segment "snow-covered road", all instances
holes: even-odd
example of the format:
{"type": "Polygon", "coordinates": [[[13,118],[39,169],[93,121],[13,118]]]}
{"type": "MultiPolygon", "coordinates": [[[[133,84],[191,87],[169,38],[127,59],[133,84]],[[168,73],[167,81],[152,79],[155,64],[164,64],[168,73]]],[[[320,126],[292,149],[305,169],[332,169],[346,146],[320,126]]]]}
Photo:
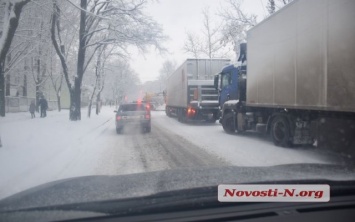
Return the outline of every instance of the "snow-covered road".
{"type": "Polygon", "coordinates": [[[0,150],[0,199],[34,186],[55,180],[72,177],[91,175],[113,175],[182,168],[199,168],[231,165],[244,166],[266,166],[297,163],[328,163],[338,161],[335,156],[314,148],[299,148],[289,149],[276,147],[268,140],[256,134],[236,135],[225,134],[220,124],[180,124],[176,119],[167,117],[163,111],[152,112],[152,132],[148,134],[143,134],[128,130],[122,135],[117,135],[115,131],[113,108],[104,107],[99,116],[93,115],[90,119],[85,116],[85,108],[82,112],[83,117],[80,122],[72,122],[68,120],[68,111],[65,110],[59,113],[55,111],[49,112],[47,118],[30,119],[29,113],[10,113],[4,118],[0,118],[0,130],[3,146],[0,150]]]}
{"type": "Polygon", "coordinates": [[[164,112],[158,112],[154,117],[155,123],[167,131],[171,131],[175,134],[180,136],[200,147],[212,155],[222,158],[231,165],[242,166],[270,166],[286,164],[307,163],[336,163],[342,160],[340,157],[335,156],[327,151],[314,147],[305,147],[285,148],[275,146],[269,137],[252,132],[246,132],[242,135],[238,134],[232,135],[225,133],[221,125],[217,122],[212,124],[198,123],[189,123],[183,124],[178,122],[176,118],[167,118],[164,112]]]}

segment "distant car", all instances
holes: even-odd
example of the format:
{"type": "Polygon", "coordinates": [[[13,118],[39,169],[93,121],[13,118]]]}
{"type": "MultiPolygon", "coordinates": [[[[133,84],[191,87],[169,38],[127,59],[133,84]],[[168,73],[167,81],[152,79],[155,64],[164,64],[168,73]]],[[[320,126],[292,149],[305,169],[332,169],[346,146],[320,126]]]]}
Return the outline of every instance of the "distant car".
{"type": "Polygon", "coordinates": [[[135,103],[129,103],[121,104],[116,112],[116,116],[115,120],[116,126],[116,131],[119,135],[122,132],[123,128],[127,125],[136,126],[140,128],[144,132],[151,132],[151,117],[150,108],[149,104],[142,102],[139,102],[135,103]]]}

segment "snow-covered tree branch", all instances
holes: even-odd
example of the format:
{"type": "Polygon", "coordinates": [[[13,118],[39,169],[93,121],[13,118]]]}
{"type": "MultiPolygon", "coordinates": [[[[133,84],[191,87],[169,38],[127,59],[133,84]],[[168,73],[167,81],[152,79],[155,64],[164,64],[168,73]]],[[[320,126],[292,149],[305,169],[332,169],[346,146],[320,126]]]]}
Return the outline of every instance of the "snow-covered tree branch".
{"type": "Polygon", "coordinates": [[[30,0],[4,0],[0,2],[3,7],[3,13],[1,13],[3,17],[2,20],[3,21],[0,39],[0,116],[5,116],[5,82],[4,69],[5,61],[6,57],[11,45],[16,30],[18,26],[22,9],[30,0]]]}
{"type": "Polygon", "coordinates": [[[244,12],[241,7],[241,0],[225,0],[227,4],[220,10],[219,15],[223,20],[222,30],[221,31],[223,35],[223,42],[232,44],[237,58],[239,54],[239,47],[240,43],[244,42],[246,38],[246,32],[249,28],[253,27],[256,23],[256,15],[249,15],[244,12]]]}
{"type": "Polygon", "coordinates": [[[127,55],[127,48],[132,45],[145,53],[146,47],[153,45],[159,50],[165,50],[160,43],[166,38],[162,34],[162,30],[158,24],[151,18],[143,13],[143,9],[147,1],[145,0],[96,0],[92,1],[84,0],[80,0],[80,6],[70,0],[66,1],[79,12],[79,22],[78,27],[79,33],[76,51],[77,60],[76,61],[76,72],[73,78],[73,82],[71,82],[68,67],[68,62],[65,57],[65,52],[62,48],[59,31],[58,26],[60,10],[56,0],[53,0],[54,6],[52,26],[52,41],[63,67],[63,71],[70,93],[71,102],[70,107],[70,120],[81,120],[80,106],[81,102],[81,87],[85,74],[93,59],[95,54],[103,48],[110,47],[114,47],[113,54],[127,55]]]}
{"type": "Polygon", "coordinates": [[[221,34],[220,26],[217,19],[211,15],[209,8],[205,8],[202,12],[203,18],[203,22],[202,20],[203,27],[201,30],[201,34],[197,34],[196,32],[190,32],[192,31],[187,32],[187,38],[184,44],[184,51],[194,56],[194,58],[198,58],[202,56],[205,57],[210,58],[225,57],[228,53],[222,40],[223,36],[221,34]]]}

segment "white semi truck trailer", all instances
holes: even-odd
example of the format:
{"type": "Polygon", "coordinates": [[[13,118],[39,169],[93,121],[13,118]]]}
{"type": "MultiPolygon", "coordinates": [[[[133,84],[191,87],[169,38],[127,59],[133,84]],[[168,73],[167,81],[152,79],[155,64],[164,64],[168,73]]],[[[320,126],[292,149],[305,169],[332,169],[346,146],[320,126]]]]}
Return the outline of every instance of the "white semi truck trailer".
{"type": "Polygon", "coordinates": [[[219,91],[219,100],[222,116],[220,121],[225,131],[231,133],[252,130],[269,133],[277,146],[291,146],[295,144],[311,144],[317,141],[332,137],[331,142],[337,140],[355,148],[355,23],[355,0],[294,0],[293,2],[257,25],[247,32],[247,43],[241,45],[240,65],[224,67],[215,78],[215,86],[219,91]],[[328,127],[328,132],[324,132],[325,125],[331,122],[332,127],[328,127]]]}
{"type": "Polygon", "coordinates": [[[170,75],[167,82],[166,97],[166,114],[169,116],[177,116],[179,121],[183,122],[189,119],[192,120],[205,120],[215,122],[218,117],[219,110],[218,93],[213,84],[214,75],[220,71],[224,67],[230,64],[230,59],[187,59],[177,70],[170,75]]]}

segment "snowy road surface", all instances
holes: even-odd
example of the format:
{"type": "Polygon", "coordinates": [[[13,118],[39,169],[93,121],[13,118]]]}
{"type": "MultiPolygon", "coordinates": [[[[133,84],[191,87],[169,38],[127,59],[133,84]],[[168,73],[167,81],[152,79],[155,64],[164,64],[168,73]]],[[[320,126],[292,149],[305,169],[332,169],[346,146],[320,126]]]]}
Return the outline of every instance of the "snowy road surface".
{"type": "Polygon", "coordinates": [[[209,125],[198,123],[180,124],[176,119],[167,117],[163,111],[152,112],[152,132],[148,134],[142,134],[129,129],[121,135],[116,134],[115,129],[113,108],[104,107],[99,117],[93,114],[90,119],[85,116],[86,110],[82,110],[83,119],[79,122],[72,122],[68,120],[68,111],[64,110],[59,113],[55,111],[49,112],[47,118],[30,119],[29,113],[10,113],[4,118],[0,118],[0,130],[3,146],[0,150],[0,199],[31,187],[55,180],[72,177],[92,175],[115,175],[183,168],[200,168],[232,165],[243,166],[267,166],[297,163],[332,163],[341,160],[335,156],[313,147],[288,149],[274,146],[270,141],[256,134],[248,133],[244,135],[231,135],[224,133],[222,128],[218,123],[209,125]]]}

